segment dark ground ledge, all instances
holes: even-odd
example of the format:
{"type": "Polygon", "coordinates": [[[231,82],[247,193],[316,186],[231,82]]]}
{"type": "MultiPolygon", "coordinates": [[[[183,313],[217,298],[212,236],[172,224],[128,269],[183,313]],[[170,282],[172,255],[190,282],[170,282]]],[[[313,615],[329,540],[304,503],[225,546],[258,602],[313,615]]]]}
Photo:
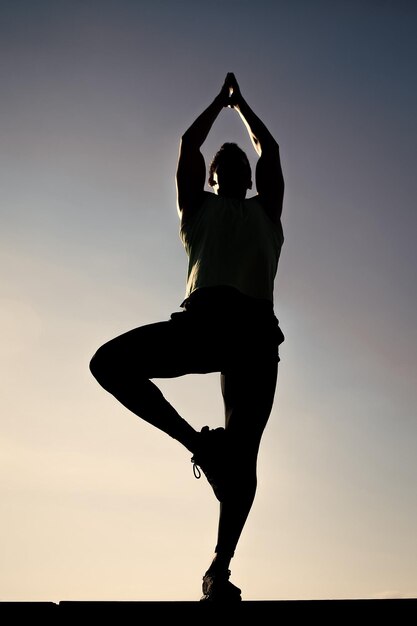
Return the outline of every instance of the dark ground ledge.
{"type": "Polygon", "coordinates": [[[118,620],[128,616],[140,619],[146,616],[153,619],[165,617],[169,619],[191,617],[196,617],[203,623],[205,617],[212,618],[219,614],[219,618],[225,615],[253,619],[256,626],[261,626],[259,620],[268,619],[303,618],[325,620],[329,620],[332,625],[351,619],[393,619],[398,626],[417,619],[417,598],[398,599],[304,600],[245,601],[232,605],[218,605],[205,602],[163,601],[159,602],[133,601],[75,601],[63,600],[58,603],[48,602],[0,602],[0,611],[3,617],[22,614],[51,618],[79,617],[106,618],[113,616],[118,620]]]}

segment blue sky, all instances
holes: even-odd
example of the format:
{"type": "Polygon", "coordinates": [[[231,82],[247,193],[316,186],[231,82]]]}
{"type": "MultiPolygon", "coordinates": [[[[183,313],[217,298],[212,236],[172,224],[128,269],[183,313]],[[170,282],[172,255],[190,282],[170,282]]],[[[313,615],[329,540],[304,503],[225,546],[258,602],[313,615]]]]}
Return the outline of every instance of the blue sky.
{"type": "MultiPolygon", "coordinates": [[[[249,599],[275,599],[415,596],[417,587],[416,498],[416,376],[417,372],[416,189],[417,92],[415,76],[417,10],[414,1],[395,1],[193,1],[0,1],[0,77],[2,86],[0,171],[2,384],[1,459],[3,566],[1,572],[1,600],[119,599],[198,600],[201,578],[215,546],[217,508],[208,486],[194,480],[187,452],[128,412],[92,380],[87,362],[101,343],[135,326],[165,319],[178,308],[185,291],[186,257],[178,236],[174,179],[180,135],[216,95],[228,70],[235,72],[244,96],[279,141],[286,184],[283,217],[285,239],[275,289],[275,308],[285,335],[275,405],[264,437],[259,464],[260,488],[233,564],[233,578],[249,599]]],[[[223,424],[218,375],[159,382],[168,398],[194,427],[223,424]]],[[[224,140],[238,141],[255,165],[255,155],[237,114],[225,109],[203,148],[207,161],[224,140]]]]}

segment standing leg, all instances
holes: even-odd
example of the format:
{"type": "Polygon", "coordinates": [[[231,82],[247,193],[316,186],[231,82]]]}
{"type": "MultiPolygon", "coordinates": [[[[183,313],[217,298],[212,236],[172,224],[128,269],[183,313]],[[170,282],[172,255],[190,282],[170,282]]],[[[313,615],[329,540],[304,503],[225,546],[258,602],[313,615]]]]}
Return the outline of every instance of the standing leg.
{"type": "Polygon", "coordinates": [[[221,381],[225,407],[226,424],[227,468],[228,475],[226,495],[220,505],[220,512],[217,542],[214,558],[204,579],[209,592],[210,586],[217,581],[224,581],[220,587],[225,593],[233,596],[235,587],[228,581],[230,563],[253,503],[257,486],[257,461],[260,442],[273,405],[278,371],[278,358],[271,358],[264,361],[252,360],[245,369],[239,366],[222,374],[221,381]]]}

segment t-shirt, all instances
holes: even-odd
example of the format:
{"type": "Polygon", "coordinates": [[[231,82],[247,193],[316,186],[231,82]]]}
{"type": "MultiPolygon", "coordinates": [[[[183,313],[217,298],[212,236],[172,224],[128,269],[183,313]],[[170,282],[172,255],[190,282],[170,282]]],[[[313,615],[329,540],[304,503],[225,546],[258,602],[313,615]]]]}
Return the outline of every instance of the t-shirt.
{"type": "Polygon", "coordinates": [[[180,237],[189,259],[185,298],[197,289],[204,287],[223,286],[232,286],[244,294],[257,298],[267,299],[273,301],[274,280],[276,276],[281,249],[284,240],[281,222],[275,223],[271,220],[256,196],[246,199],[229,198],[206,192],[203,204],[180,225],[180,237]]]}

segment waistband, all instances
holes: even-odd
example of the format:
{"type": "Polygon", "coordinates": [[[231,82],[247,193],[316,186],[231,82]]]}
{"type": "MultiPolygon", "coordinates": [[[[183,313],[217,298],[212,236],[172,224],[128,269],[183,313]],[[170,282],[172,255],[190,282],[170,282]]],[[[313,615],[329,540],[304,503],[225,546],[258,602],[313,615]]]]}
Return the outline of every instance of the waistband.
{"type": "Polygon", "coordinates": [[[274,307],[273,302],[265,299],[256,298],[244,294],[234,287],[226,286],[218,286],[214,287],[205,287],[197,289],[179,305],[186,310],[197,308],[203,308],[207,310],[215,310],[234,309],[240,311],[245,311],[274,314],[274,307]]]}

